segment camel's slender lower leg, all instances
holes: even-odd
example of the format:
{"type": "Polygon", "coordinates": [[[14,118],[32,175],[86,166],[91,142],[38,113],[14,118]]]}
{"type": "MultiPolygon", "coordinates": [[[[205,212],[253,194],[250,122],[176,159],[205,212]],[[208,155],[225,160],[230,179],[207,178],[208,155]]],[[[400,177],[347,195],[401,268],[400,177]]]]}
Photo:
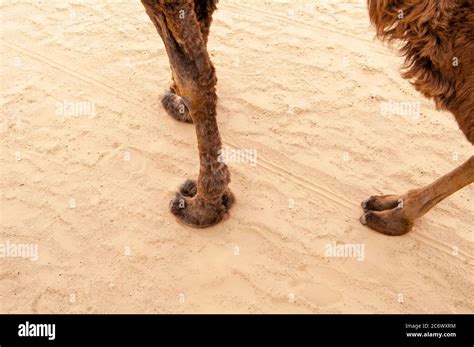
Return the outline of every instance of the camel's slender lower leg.
{"type": "Polygon", "coordinates": [[[204,227],[212,225],[221,221],[233,202],[233,195],[227,187],[230,180],[230,174],[226,165],[219,160],[219,153],[222,146],[216,119],[216,111],[217,97],[215,87],[217,80],[214,68],[208,55],[206,46],[194,8],[194,2],[190,0],[142,0],[149,15],[163,40],[167,51],[177,90],[179,94],[186,102],[189,114],[195,124],[200,156],[200,169],[198,182],[187,180],[170,205],[172,212],[185,223],[197,227],[204,227]]]}
{"type": "MultiPolygon", "coordinates": [[[[179,89],[179,85],[176,83],[174,74],[173,72],[170,88],[163,96],[161,102],[167,113],[175,119],[182,122],[191,123],[193,122],[192,118],[189,112],[189,105],[187,101],[183,96],[179,89]]],[[[217,0],[193,0],[193,7],[188,10],[193,11],[195,17],[199,24],[199,29],[201,32],[204,43],[207,47],[208,38],[212,21],[212,15],[216,8],[216,4],[217,0]]],[[[182,12],[180,14],[180,19],[184,19],[183,17],[190,14],[182,12]]],[[[149,3],[154,2],[159,4],[161,2],[165,3],[167,1],[147,1],[145,2],[149,3]]],[[[179,1],[175,1],[179,6],[179,1]]],[[[151,18],[154,23],[155,22],[154,18],[151,18]]]]}
{"type": "Polygon", "coordinates": [[[365,213],[361,218],[361,223],[384,234],[391,235],[401,235],[407,233],[411,228],[415,220],[425,214],[434,206],[447,197],[466,186],[474,182],[474,156],[473,156],[456,169],[423,188],[410,191],[404,195],[400,196],[393,195],[379,196],[373,196],[362,203],[365,213]]]}

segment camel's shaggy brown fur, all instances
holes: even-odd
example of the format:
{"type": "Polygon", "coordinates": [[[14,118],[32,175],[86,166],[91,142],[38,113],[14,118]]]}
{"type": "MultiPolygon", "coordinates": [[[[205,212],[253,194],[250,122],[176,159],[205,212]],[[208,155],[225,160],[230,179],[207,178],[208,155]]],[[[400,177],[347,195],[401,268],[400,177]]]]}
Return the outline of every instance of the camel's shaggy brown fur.
{"type": "MultiPolygon", "coordinates": [[[[179,94],[176,83],[173,76],[172,79],[172,83],[168,92],[162,97],[162,104],[166,111],[174,118],[179,121],[189,123],[193,122],[192,118],[189,113],[189,105],[179,94]]],[[[218,0],[194,0],[194,12],[199,25],[204,43],[207,47],[208,38],[212,21],[212,15],[217,8],[218,0]]]]}
{"type": "Polygon", "coordinates": [[[194,7],[197,19],[198,20],[205,44],[207,44],[210,28],[212,21],[212,15],[217,8],[218,0],[194,0],[194,7]]]}
{"type": "Polygon", "coordinates": [[[470,142],[474,144],[474,1],[470,0],[368,0],[370,18],[380,38],[390,41],[400,40],[403,44],[401,52],[406,58],[403,77],[411,80],[417,90],[427,97],[435,100],[437,107],[448,110],[453,113],[460,127],[470,142]]]}
{"type": "MultiPolygon", "coordinates": [[[[389,41],[398,41],[402,43],[401,52],[405,57],[405,70],[402,77],[410,80],[417,90],[427,97],[435,100],[437,107],[452,112],[467,139],[474,145],[474,0],[368,0],[369,16],[376,28],[377,34],[381,39],[389,41]]],[[[380,232],[390,235],[400,235],[410,231],[414,220],[422,216],[443,199],[465,186],[474,182],[474,155],[462,165],[424,188],[412,190],[403,195],[373,196],[362,203],[365,213],[361,218],[362,223],[380,232]]]]}

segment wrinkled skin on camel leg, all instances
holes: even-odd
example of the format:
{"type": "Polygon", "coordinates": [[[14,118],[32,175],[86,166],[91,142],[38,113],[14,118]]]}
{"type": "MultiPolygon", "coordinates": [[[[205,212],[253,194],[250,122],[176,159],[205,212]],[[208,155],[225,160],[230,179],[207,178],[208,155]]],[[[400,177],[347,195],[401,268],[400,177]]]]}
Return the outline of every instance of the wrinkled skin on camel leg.
{"type": "Polygon", "coordinates": [[[401,196],[392,195],[380,196],[373,196],[362,203],[365,214],[360,218],[361,223],[377,231],[387,235],[396,236],[407,233],[412,227],[415,220],[425,214],[433,207],[441,201],[464,187],[474,182],[474,156],[457,168],[424,188],[412,190],[401,196]]]}
{"type": "MultiPolygon", "coordinates": [[[[192,123],[193,121],[189,111],[189,105],[186,99],[183,98],[175,81],[174,73],[173,73],[170,88],[163,96],[161,100],[162,105],[170,116],[179,121],[187,123],[192,123]]],[[[217,0],[206,0],[204,1],[195,1],[194,6],[194,10],[197,18],[204,43],[207,47],[208,38],[212,21],[212,17],[213,13],[216,9],[217,0]]]]}
{"type": "Polygon", "coordinates": [[[226,165],[219,160],[219,153],[222,146],[216,120],[216,111],[217,97],[215,87],[217,80],[214,68],[210,60],[202,33],[194,9],[194,4],[192,0],[142,0],[147,12],[155,26],[165,45],[176,85],[182,97],[187,100],[189,111],[195,126],[199,149],[200,165],[199,177],[197,182],[188,180],[181,186],[180,191],[170,203],[171,212],[181,221],[188,225],[195,227],[208,227],[221,221],[235,200],[228,187],[230,180],[230,174],[226,165]]]}

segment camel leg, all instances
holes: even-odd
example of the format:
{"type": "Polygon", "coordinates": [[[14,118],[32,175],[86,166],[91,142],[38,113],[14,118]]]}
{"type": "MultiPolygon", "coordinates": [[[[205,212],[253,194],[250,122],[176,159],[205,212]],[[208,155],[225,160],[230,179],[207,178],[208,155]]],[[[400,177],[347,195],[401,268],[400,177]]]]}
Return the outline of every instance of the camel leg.
{"type": "Polygon", "coordinates": [[[198,20],[205,45],[207,45],[208,39],[209,34],[212,21],[212,16],[214,12],[217,8],[216,7],[217,0],[196,0],[195,3],[195,11],[197,19],[198,20]]]}
{"type": "Polygon", "coordinates": [[[365,213],[360,219],[361,223],[377,231],[387,235],[396,236],[407,233],[413,225],[414,221],[422,216],[441,201],[464,187],[474,182],[474,155],[467,160],[467,161],[457,168],[424,188],[412,190],[401,196],[392,195],[380,196],[373,196],[362,203],[365,213]]]}
{"type": "Polygon", "coordinates": [[[164,42],[168,55],[175,82],[181,96],[187,102],[190,115],[195,125],[199,150],[200,162],[200,169],[198,182],[187,180],[170,204],[171,212],[185,223],[195,227],[206,227],[217,223],[222,220],[234,201],[233,195],[228,188],[230,180],[230,174],[226,165],[219,160],[219,156],[222,145],[216,121],[216,110],[217,98],[215,86],[217,81],[215,71],[208,54],[206,46],[194,8],[193,0],[142,0],[147,12],[164,42]]]}
{"type": "MultiPolygon", "coordinates": [[[[191,115],[189,113],[189,105],[186,99],[182,97],[173,72],[170,88],[162,97],[161,102],[164,108],[170,116],[179,121],[189,123],[193,122],[191,115]]],[[[212,21],[212,15],[216,8],[216,4],[217,0],[200,0],[194,1],[194,5],[193,9],[196,17],[199,23],[199,27],[206,47],[212,21]]],[[[156,27],[155,18],[150,17],[153,22],[156,27]]],[[[188,14],[181,12],[181,17],[188,14]]],[[[155,0],[155,4],[161,1],[155,0]]],[[[151,4],[153,1],[145,1],[151,4]]]]}

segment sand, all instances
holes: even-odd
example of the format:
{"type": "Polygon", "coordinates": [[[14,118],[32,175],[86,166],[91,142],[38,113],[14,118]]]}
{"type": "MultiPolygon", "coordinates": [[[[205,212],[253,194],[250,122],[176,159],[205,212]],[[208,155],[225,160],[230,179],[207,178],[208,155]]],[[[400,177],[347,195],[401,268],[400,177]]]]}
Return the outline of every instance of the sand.
{"type": "Polygon", "coordinates": [[[225,148],[257,153],[255,165],[249,161],[229,163],[237,202],[227,220],[211,229],[195,230],[177,223],[167,209],[177,187],[187,178],[197,178],[198,162],[195,134],[192,125],[178,123],[166,115],[159,101],[170,80],[168,61],[162,43],[139,1],[1,1],[2,27],[1,219],[0,244],[5,246],[0,268],[0,313],[263,313],[461,313],[474,311],[473,185],[445,200],[419,221],[408,235],[392,238],[377,233],[359,224],[360,202],[373,194],[400,193],[430,183],[472,155],[472,148],[449,113],[436,111],[432,102],[421,97],[398,73],[403,59],[392,49],[376,41],[366,13],[365,1],[221,1],[211,32],[209,50],[218,73],[218,120],[225,148]],[[419,103],[420,114],[382,115],[381,104],[392,102],[419,103]],[[36,245],[38,259],[16,257],[11,246],[36,245]],[[357,255],[336,256],[343,245],[357,246],[357,255]]]}

